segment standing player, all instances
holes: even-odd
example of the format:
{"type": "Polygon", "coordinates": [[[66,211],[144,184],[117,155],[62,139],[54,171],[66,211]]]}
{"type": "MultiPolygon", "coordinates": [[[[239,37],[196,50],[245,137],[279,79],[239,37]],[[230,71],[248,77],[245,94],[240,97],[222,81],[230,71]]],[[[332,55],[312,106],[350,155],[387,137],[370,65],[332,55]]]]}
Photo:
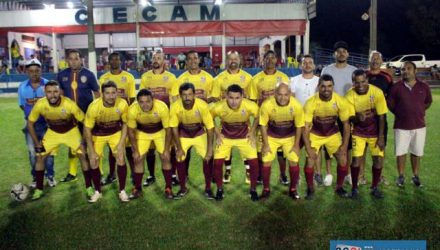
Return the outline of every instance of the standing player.
{"type": "MultiPolygon", "coordinates": [[[[108,144],[116,159],[118,180],[119,182],[119,198],[121,202],[128,202],[129,200],[125,190],[125,186],[127,171],[125,161],[125,146],[127,131],[126,123],[127,119],[128,104],[124,99],[117,97],[117,86],[113,81],[109,81],[101,85],[102,97],[97,99],[91,103],[87,111],[84,126],[84,136],[86,140],[89,153],[90,164],[92,169],[97,169],[101,158],[103,157],[103,150],[105,145],[108,144]]],[[[95,194],[90,198],[89,202],[94,203],[98,201],[102,196],[101,191],[101,183],[96,188],[95,194]]]]}
{"type": "Polygon", "coordinates": [[[383,198],[383,194],[378,190],[377,186],[380,180],[381,173],[383,166],[385,141],[384,139],[385,115],[388,111],[385,98],[382,91],[378,88],[369,84],[364,70],[359,69],[353,72],[353,83],[354,87],[347,92],[346,99],[353,107],[352,111],[355,111],[351,115],[350,120],[353,125],[352,134],[352,142],[353,146],[351,170],[352,184],[352,192],[351,197],[356,199],[359,195],[358,190],[358,179],[362,160],[365,159],[367,144],[370,149],[373,161],[372,172],[373,178],[371,186],[372,190],[371,194],[376,198],[383,198]]]}
{"type": "MultiPolygon", "coordinates": [[[[232,148],[237,146],[243,159],[246,159],[250,167],[250,175],[251,179],[250,196],[253,201],[259,200],[256,189],[259,168],[258,164],[256,144],[256,131],[258,127],[258,105],[252,101],[243,98],[243,90],[238,84],[231,84],[226,91],[226,100],[217,102],[211,110],[212,118],[219,117],[221,121],[221,129],[216,128],[216,146],[214,154],[214,178],[217,184],[216,200],[223,200],[223,164],[226,158],[230,157],[232,148]],[[251,116],[254,122],[250,128],[251,116]]],[[[208,199],[212,198],[211,190],[206,190],[206,195],[208,199]]]]}
{"type": "Polygon", "coordinates": [[[262,151],[263,159],[263,186],[262,198],[268,198],[270,194],[270,175],[272,162],[275,158],[275,153],[280,148],[287,159],[289,164],[290,181],[289,196],[296,200],[300,198],[297,191],[297,186],[299,178],[299,164],[300,141],[302,132],[304,125],[304,113],[301,104],[292,96],[289,87],[286,83],[279,83],[275,90],[275,95],[265,100],[262,105],[260,111],[260,118],[259,122],[263,141],[262,151]]]}
{"type": "MultiPolygon", "coordinates": [[[[291,80],[290,86],[293,96],[304,106],[306,101],[317,92],[317,86],[320,78],[314,75],[315,66],[313,58],[311,55],[304,55],[301,60],[301,74],[294,77],[291,80]]],[[[320,157],[318,157],[315,167],[316,172],[314,178],[318,185],[322,185],[323,183],[321,175],[321,164],[320,157]]],[[[330,174],[330,169],[327,169],[327,173],[330,174]]]]}
{"type": "MultiPolygon", "coordinates": [[[[126,71],[121,69],[121,61],[120,56],[117,52],[113,52],[108,57],[110,65],[110,71],[102,75],[99,79],[100,86],[101,85],[109,81],[113,81],[117,86],[117,96],[127,101],[128,105],[129,104],[133,103],[136,93],[135,79],[132,74],[126,71]]],[[[109,168],[110,170],[108,175],[102,182],[103,185],[111,184],[116,180],[115,176],[116,162],[110,149],[109,152],[109,168]]],[[[133,174],[134,164],[132,154],[132,149],[130,145],[126,145],[126,154],[129,165],[133,174]]],[[[102,160],[100,163],[101,174],[103,172],[102,165],[102,160]]]]}
{"type": "Polygon", "coordinates": [[[350,105],[345,99],[333,91],[334,84],[333,79],[330,75],[322,75],[319,80],[318,89],[318,93],[308,99],[304,107],[305,117],[305,127],[303,137],[308,156],[307,161],[307,165],[304,169],[307,185],[307,194],[306,199],[312,199],[314,194],[313,179],[313,167],[317,157],[317,154],[322,146],[326,146],[325,147],[330,156],[335,156],[338,165],[337,170],[337,183],[335,191],[340,197],[347,197],[347,192],[342,188],[344,179],[348,172],[347,161],[347,149],[349,141],[350,133],[349,114],[350,116],[350,105]],[[337,123],[337,119],[341,120],[343,124],[343,132],[341,136],[337,123]]]}
{"type": "Polygon", "coordinates": [[[419,177],[420,159],[423,155],[426,135],[425,113],[432,103],[432,97],[429,85],[416,79],[416,65],[410,61],[406,61],[401,70],[403,79],[397,83],[392,87],[387,100],[389,109],[394,113],[395,117],[394,126],[395,152],[397,159],[398,176],[396,184],[401,187],[404,185],[404,172],[406,157],[407,152],[411,152],[411,162],[413,175],[412,180],[413,184],[417,187],[422,186],[419,177]]]}
{"type": "Polygon", "coordinates": [[[212,170],[210,162],[213,152],[212,146],[214,125],[213,120],[206,102],[200,99],[195,97],[195,88],[193,84],[189,83],[185,83],[179,87],[180,99],[171,105],[170,114],[170,126],[172,129],[174,141],[176,145],[176,149],[177,169],[181,188],[176,195],[177,200],[183,197],[187,194],[186,182],[187,180],[187,168],[185,160],[188,156],[187,153],[190,147],[195,147],[196,151],[203,159],[203,170],[205,178],[205,191],[211,190],[212,170]]]}
{"type": "MultiPolygon", "coordinates": [[[[277,60],[277,56],[275,52],[269,49],[264,55],[264,70],[254,76],[252,80],[251,85],[252,91],[255,91],[256,95],[255,96],[258,103],[260,105],[269,97],[274,95],[274,92],[277,84],[281,82],[287,83],[289,80],[288,76],[282,72],[276,69],[277,60]]],[[[278,154],[278,161],[280,168],[280,183],[287,185],[289,184],[286,174],[286,159],[280,151],[278,154]]],[[[262,167],[262,159],[261,154],[259,154],[260,168],[262,167]]],[[[258,145],[258,150],[261,151],[261,146],[262,145],[258,145]]],[[[259,144],[262,144],[259,138],[259,144]]]]}
{"type": "MultiPolygon", "coordinates": [[[[245,71],[240,69],[240,54],[236,51],[229,51],[226,59],[227,69],[221,73],[214,79],[214,83],[212,93],[212,97],[217,101],[224,99],[226,95],[227,88],[233,84],[238,84],[243,90],[243,97],[253,100],[256,99],[255,95],[255,91],[252,91],[251,86],[252,76],[245,71]]],[[[229,183],[231,179],[231,160],[229,156],[225,162],[225,169],[226,169],[223,181],[226,183],[229,183]]],[[[246,182],[250,184],[249,173],[249,165],[245,160],[246,176],[246,182]]]]}
{"type": "MultiPolygon", "coordinates": [[[[152,142],[155,142],[155,148],[160,155],[164,177],[166,182],[165,191],[166,198],[171,199],[175,198],[172,192],[172,176],[170,160],[170,152],[171,132],[169,128],[169,110],[166,104],[159,100],[154,98],[152,93],[146,89],[141,89],[137,95],[137,102],[133,103],[129,108],[127,120],[128,134],[132,146],[133,158],[135,163],[134,174],[134,183],[135,187],[130,196],[131,199],[138,198],[142,193],[142,179],[144,171],[144,163],[146,154],[149,149],[152,142]]],[[[153,68],[154,66],[154,58],[153,60],[153,68]]]]}
{"type": "MultiPolygon", "coordinates": [[[[82,60],[80,52],[77,50],[70,50],[67,54],[67,60],[70,67],[58,73],[57,78],[63,95],[74,101],[85,114],[89,105],[93,101],[93,97],[97,98],[100,96],[98,82],[97,84],[96,76],[90,71],[82,66],[82,60]]],[[[76,181],[77,165],[77,158],[75,157],[69,152],[69,171],[65,178],[61,179],[62,182],[76,181]]],[[[83,123],[78,123],[79,130],[82,134],[83,123]]]]}
{"type": "MultiPolygon", "coordinates": [[[[157,51],[153,54],[152,61],[152,70],[148,71],[142,75],[141,80],[140,89],[148,89],[153,95],[155,99],[165,102],[168,107],[170,106],[170,94],[173,87],[176,83],[176,78],[174,74],[166,70],[165,69],[164,59],[164,55],[162,51],[157,51]]],[[[150,174],[146,179],[143,186],[148,186],[154,183],[156,179],[155,176],[155,148],[150,148],[146,156],[148,169],[150,174]]],[[[178,184],[176,173],[175,164],[173,164],[172,175],[173,183],[178,184]]]]}
{"type": "Polygon", "coordinates": [[[88,163],[85,155],[86,150],[81,143],[82,141],[81,135],[78,129],[77,122],[82,122],[84,119],[84,114],[74,102],[67,98],[61,96],[59,84],[55,81],[48,81],[45,86],[45,98],[38,100],[28,117],[28,122],[27,127],[35,146],[35,150],[37,157],[35,169],[36,183],[36,188],[32,197],[33,200],[39,199],[43,194],[44,163],[46,158],[53,152],[58,150],[59,146],[63,144],[67,145],[71,151],[77,155],[80,160],[84,175],[86,186],[87,195],[90,197],[93,193],[93,189],[91,185],[92,177],[95,176],[93,179],[94,184],[99,186],[99,170],[97,173],[92,170],[88,170],[88,163]],[[40,116],[45,119],[49,127],[42,140],[38,136],[34,127],[40,116]]]}
{"type": "MultiPolygon", "coordinates": [[[[44,85],[49,81],[41,77],[41,63],[35,58],[27,62],[25,66],[29,79],[20,83],[18,90],[18,100],[20,108],[23,110],[26,122],[26,124],[23,130],[25,137],[29,155],[29,159],[31,167],[32,182],[30,186],[35,189],[36,185],[36,179],[35,172],[36,156],[34,143],[27,127],[27,122],[29,114],[37,101],[45,96],[44,91],[44,85]]],[[[52,155],[48,155],[45,162],[46,176],[49,186],[53,187],[57,184],[54,178],[54,158],[52,155]]],[[[45,120],[41,116],[34,124],[34,128],[38,139],[42,140],[45,133],[46,133],[48,126],[45,120]]]]}

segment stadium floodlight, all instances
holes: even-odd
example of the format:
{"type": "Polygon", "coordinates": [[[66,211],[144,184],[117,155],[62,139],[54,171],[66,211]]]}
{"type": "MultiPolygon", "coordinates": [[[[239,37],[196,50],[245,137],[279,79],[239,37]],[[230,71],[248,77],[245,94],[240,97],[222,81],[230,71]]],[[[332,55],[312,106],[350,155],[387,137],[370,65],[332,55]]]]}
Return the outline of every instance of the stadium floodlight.
{"type": "Polygon", "coordinates": [[[213,4],[217,5],[221,5],[222,4],[222,0],[215,0],[215,3],[213,4]]]}
{"type": "Polygon", "coordinates": [[[67,2],[67,6],[69,9],[73,9],[74,7],[74,6],[73,2],[69,1],[67,2]]]}
{"type": "Polygon", "coordinates": [[[139,0],[139,4],[144,7],[147,6],[151,6],[151,4],[149,0],[139,0]]]}
{"type": "Polygon", "coordinates": [[[55,9],[55,4],[43,4],[45,9],[47,10],[51,10],[55,9]]]}

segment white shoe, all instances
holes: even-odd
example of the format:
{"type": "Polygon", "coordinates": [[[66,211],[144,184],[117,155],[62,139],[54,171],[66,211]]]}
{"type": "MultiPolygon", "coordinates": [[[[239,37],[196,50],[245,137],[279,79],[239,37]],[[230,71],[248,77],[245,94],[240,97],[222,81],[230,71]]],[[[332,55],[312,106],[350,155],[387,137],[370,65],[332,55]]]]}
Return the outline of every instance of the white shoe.
{"type": "Polygon", "coordinates": [[[95,191],[95,192],[90,198],[88,201],[90,203],[96,203],[101,197],[102,199],[102,193],[98,192],[100,191],[95,191]]]}
{"type": "Polygon", "coordinates": [[[331,174],[327,174],[324,179],[324,186],[330,186],[332,185],[333,177],[331,174]]]}
{"type": "Polygon", "coordinates": [[[125,190],[121,190],[123,191],[120,191],[119,196],[120,201],[123,202],[129,202],[129,198],[125,190]]]}
{"type": "Polygon", "coordinates": [[[35,189],[36,187],[36,181],[32,181],[29,185],[31,189],[35,189]]]}
{"type": "Polygon", "coordinates": [[[344,180],[346,184],[347,183],[349,183],[347,184],[352,185],[352,179],[350,174],[346,175],[344,180]]]}
{"type": "Polygon", "coordinates": [[[51,187],[55,187],[57,183],[55,179],[56,178],[51,177],[47,177],[48,185],[51,187]]]}

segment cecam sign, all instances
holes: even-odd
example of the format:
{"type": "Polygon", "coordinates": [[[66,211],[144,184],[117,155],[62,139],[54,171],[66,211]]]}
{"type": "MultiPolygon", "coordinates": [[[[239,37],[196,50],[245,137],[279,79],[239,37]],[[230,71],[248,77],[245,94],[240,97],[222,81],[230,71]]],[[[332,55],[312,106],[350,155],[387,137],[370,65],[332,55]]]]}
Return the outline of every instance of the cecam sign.
{"type": "MultiPolygon", "coordinates": [[[[157,8],[153,6],[147,6],[140,11],[141,16],[143,19],[142,21],[152,22],[159,21],[211,21],[220,20],[220,6],[216,5],[211,6],[205,5],[191,5],[187,6],[177,5],[175,6],[158,6],[157,8]],[[187,18],[191,16],[191,20],[187,18]]],[[[113,23],[123,23],[134,22],[134,16],[136,8],[117,7],[119,8],[112,8],[113,23]]],[[[81,9],[75,13],[75,20],[79,25],[87,24],[87,10],[81,9]]]]}

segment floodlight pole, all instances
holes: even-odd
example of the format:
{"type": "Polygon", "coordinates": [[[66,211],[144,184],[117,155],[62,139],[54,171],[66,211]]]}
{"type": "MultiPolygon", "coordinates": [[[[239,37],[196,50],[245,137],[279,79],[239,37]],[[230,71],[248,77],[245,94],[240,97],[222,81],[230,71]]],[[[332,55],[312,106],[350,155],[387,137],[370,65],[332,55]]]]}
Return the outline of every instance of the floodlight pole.
{"type": "Polygon", "coordinates": [[[370,40],[369,45],[370,47],[369,52],[374,51],[372,50],[377,50],[377,0],[371,0],[370,11],[369,15],[370,21],[370,40]]]}
{"type": "Polygon", "coordinates": [[[94,73],[96,76],[97,74],[96,56],[95,45],[95,40],[94,25],[93,4],[93,0],[87,0],[87,9],[88,17],[87,15],[88,33],[88,69],[94,73]]]}

